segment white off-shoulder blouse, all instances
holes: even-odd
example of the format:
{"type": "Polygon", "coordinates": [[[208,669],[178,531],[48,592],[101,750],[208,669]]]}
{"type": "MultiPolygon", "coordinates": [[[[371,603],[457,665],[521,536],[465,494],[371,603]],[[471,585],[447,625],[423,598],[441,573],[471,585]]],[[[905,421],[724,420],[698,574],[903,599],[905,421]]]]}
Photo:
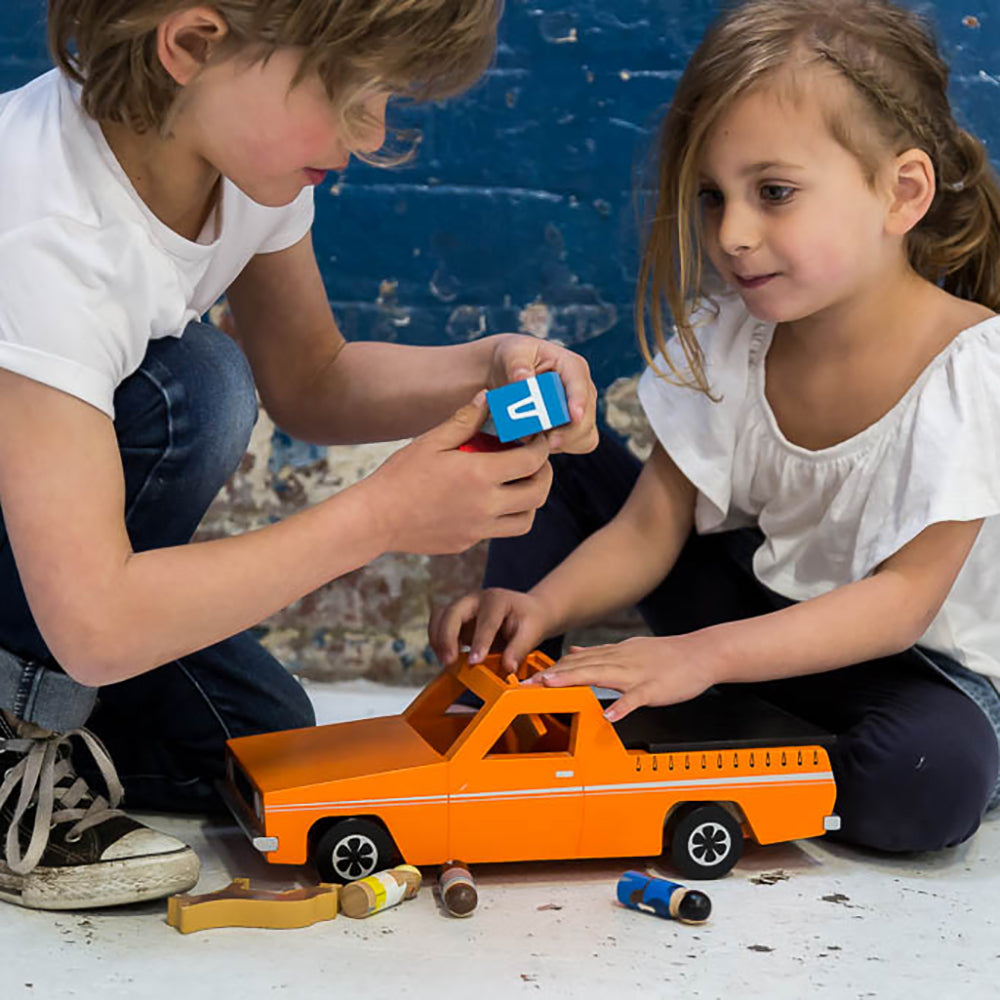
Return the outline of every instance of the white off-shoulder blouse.
{"type": "MultiPolygon", "coordinates": [[[[716,403],[698,391],[672,385],[648,368],[639,383],[639,398],[660,443],[697,490],[695,526],[699,533],[719,532],[750,525],[757,526],[766,539],[754,555],[754,573],[765,586],[793,600],[806,600],[865,577],[932,523],[984,519],[982,530],[949,596],[920,642],[991,678],[1000,680],[1000,317],[993,317],[963,331],[937,355],[889,412],[855,436],[815,452],[786,440],[765,397],[765,360],[775,325],[753,319],[735,293],[714,296],[718,314],[702,311],[696,329],[716,403]]],[[[672,340],[667,347],[683,371],[681,351],[672,340]]]]}

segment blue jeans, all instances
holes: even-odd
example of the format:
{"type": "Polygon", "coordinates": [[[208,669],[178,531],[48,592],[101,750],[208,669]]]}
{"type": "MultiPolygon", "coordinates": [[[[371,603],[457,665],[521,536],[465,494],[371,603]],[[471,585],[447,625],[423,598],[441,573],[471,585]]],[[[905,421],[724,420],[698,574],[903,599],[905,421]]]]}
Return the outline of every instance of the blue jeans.
{"type": "MultiPolygon", "coordinates": [[[[5,531],[0,521],[0,707],[49,729],[63,730],[86,725],[103,740],[120,772],[129,808],[202,811],[220,806],[213,783],[222,776],[224,743],[229,737],[314,725],[312,704],[296,680],[247,632],[126,681],[96,689],[81,686],[63,673],[47,648],[28,607],[5,531]]],[[[253,379],[245,356],[232,340],[211,326],[192,322],[181,337],[152,341],[141,367],[116,390],[114,426],[123,463],[126,497],[125,522],[135,552],[187,543],[214,497],[237,467],[246,450],[257,413],[253,379]]]]}
{"type": "MultiPolygon", "coordinates": [[[[822,673],[748,685],[750,692],[837,735],[830,754],[838,791],[836,808],[843,825],[837,838],[885,851],[933,850],[965,841],[976,830],[986,809],[1000,799],[1000,698],[990,682],[938,653],[915,646],[896,655],[822,673]]],[[[604,435],[596,451],[586,456],[554,455],[554,484],[528,535],[491,542],[485,585],[527,590],[580,543],[616,515],[640,472],[639,462],[612,439],[604,435]]],[[[751,557],[763,539],[755,528],[690,538],[667,578],[637,606],[655,635],[680,634],[725,622],[766,614],[793,603],[761,585],[752,572],[751,557]]],[[[561,654],[562,637],[553,637],[540,647],[555,659],[561,654]]]]}

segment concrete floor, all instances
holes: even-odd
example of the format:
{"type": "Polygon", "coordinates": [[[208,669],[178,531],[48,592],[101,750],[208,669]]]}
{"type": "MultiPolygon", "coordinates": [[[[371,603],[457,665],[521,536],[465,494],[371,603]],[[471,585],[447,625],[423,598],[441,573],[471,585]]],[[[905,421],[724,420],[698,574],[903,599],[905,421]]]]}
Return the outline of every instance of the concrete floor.
{"type": "MultiPolygon", "coordinates": [[[[939,855],[898,859],[863,854],[819,840],[749,850],[728,878],[704,885],[715,904],[710,923],[693,928],[626,910],[614,901],[615,882],[623,870],[645,864],[637,860],[481,866],[476,870],[481,906],[469,920],[446,917],[427,886],[414,900],[360,922],[344,918],[292,931],[226,929],[183,935],[166,925],[164,902],[86,913],[38,913],[0,904],[0,952],[5,975],[0,997],[42,1000],[69,998],[179,998],[183,1000],[339,997],[432,997],[436,1000],[536,997],[766,998],[770,1000],[893,998],[952,1000],[1000,995],[1000,949],[993,892],[1000,894],[1000,821],[988,821],[970,843],[939,855]],[[761,876],[779,871],[788,877],[774,882],[761,876]]],[[[219,889],[237,875],[250,876],[256,886],[278,889],[311,882],[308,869],[269,868],[233,825],[158,816],[144,819],[190,842],[203,860],[198,893],[219,889]]],[[[412,691],[353,682],[309,687],[322,722],[395,712],[411,699],[412,691]]]]}

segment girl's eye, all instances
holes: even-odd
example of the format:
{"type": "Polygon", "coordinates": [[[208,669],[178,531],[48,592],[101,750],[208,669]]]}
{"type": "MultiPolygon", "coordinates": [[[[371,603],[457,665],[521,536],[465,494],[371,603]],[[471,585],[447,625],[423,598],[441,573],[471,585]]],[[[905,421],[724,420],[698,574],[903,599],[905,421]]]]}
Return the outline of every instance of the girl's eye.
{"type": "Polygon", "coordinates": [[[723,202],[723,196],[721,191],[717,189],[707,188],[703,188],[698,193],[698,198],[701,205],[704,209],[716,209],[722,206],[723,202]]]}
{"type": "Polygon", "coordinates": [[[763,202],[774,204],[782,204],[790,200],[796,191],[792,186],[777,184],[766,184],[761,187],[760,191],[763,202]]]}

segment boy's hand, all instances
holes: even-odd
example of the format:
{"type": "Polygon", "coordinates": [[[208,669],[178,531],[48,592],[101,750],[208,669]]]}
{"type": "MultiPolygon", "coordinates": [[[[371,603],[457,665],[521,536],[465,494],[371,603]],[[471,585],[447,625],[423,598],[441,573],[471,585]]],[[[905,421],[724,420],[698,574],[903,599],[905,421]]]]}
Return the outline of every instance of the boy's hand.
{"type": "Polygon", "coordinates": [[[499,634],[505,642],[501,664],[509,672],[516,671],[520,662],[546,636],[550,624],[545,608],[539,600],[531,595],[504,589],[495,588],[469,593],[445,608],[434,608],[429,629],[429,642],[439,660],[447,666],[457,658],[460,642],[470,645],[469,663],[482,662],[499,634]]]}
{"type": "Polygon", "coordinates": [[[702,693],[715,682],[705,658],[696,654],[698,642],[693,635],[660,637],[635,637],[616,644],[587,647],[575,646],[552,667],[531,677],[524,683],[558,687],[576,685],[592,685],[622,692],[622,696],[603,713],[612,722],[617,721],[638,707],[646,705],[665,705],[687,701],[702,693]]]}
{"type": "Polygon", "coordinates": [[[553,473],[548,462],[549,442],[540,434],[522,446],[498,453],[467,453],[456,450],[481,427],[487,411],[484,391],[445,422],[417,438],[392,456],[365,481],[369,507],[382,531],[384,550],[429,554],[459,553],[485,538],[524,535],[531,528],[536,510],[546,501],[553,473]]]}
{"type": "Polygon", "coordinates": [[[597,446],[596,411],[597,393],[590,376],[588,364],[584,358],[554,343],[528,335],[506,334],[497,337],[488,378],[488,387],[493,388],[530,377],[545,371],[554,371],[559,375],[565,390],[572,423],[550,432],[548,436],[552,453],[561,452],[579,454],[590,452],[597,446]]]}

